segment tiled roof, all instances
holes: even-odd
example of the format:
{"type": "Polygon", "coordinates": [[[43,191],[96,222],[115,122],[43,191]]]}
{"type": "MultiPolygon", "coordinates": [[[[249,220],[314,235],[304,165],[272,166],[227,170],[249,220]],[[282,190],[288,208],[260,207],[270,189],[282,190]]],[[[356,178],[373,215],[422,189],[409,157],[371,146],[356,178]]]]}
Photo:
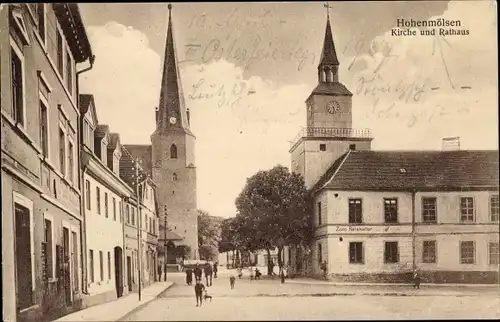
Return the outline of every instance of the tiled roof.
{"type": "Polygon", "coordinates": [[[79,97],[79,106],[80,110],[84,115],[88,110],[88,108],[93,100],[93,95],[89,94],[80,94],[79,97]]]}
{"type": "Polygon", "coordinates": [[[118,133],[110,133],[110,141],[108,147],[108,149],[110,149],[114,150],[119,142],[120,141],[120,137],[118,133]]]}
{"type": "Polygon", "coordinates": [[[166,240],[174,240],[172,241],[179,240],[183,240],[183,238],[175,233],[169,230],[167,230],[166,233],[166,240]]]}
{"type": "Polygon", "coordinates": [[[139,158],[141,161],[141,167],[148,173],[152,176],[152,146],[150,145],[123,145],[134,158],[139,158]]]}
{"type": "MultiPolygon", "coordinates": [[[[135,190],[135,185],[136,181],[135,174],[136,172],[134,166],[134,158],[125,146],[122,145],[122,156],[120,160],[120,178],[125,182],[131,187],[135,190]]],[[[148,175],[140,166],[139,171],[139,176],[144,179],[148,175]]]]}
{"type": "Polygon", "coordinates": [[[99,124],[96,129],[95,132],[95,136],[98,137],[102,137],[109,133],[109,125],[107,125],[99,124]]]}
{"type": "Polygon", "coordinates": [[[313,192],[323,188],[331,189],[362,190],[400,190],[457,189],[499,187],[499,156],[498,151],[463,150],[465,151],[350,151],[339,158],[313,188],[313,192]]]}
{"type": "Polygon", "coordinates": [[[315,94],[322,95],[327,95],[334,94],[348,96],[352,96],[353,94],[342,84],[338,82],[334,82],[332,83],[322,83],[318,84],[314,90],[312,91],[311,95],[315,94]]]}

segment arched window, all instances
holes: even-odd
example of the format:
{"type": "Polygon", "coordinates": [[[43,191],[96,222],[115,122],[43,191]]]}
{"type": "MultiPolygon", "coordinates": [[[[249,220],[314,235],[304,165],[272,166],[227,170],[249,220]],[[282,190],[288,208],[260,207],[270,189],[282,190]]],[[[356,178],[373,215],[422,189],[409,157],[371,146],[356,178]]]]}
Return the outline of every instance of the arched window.
{"type": "Polygon", "coordinates": [[[170,148],[170,155],[171,159],[177,159],[177,148],[175,144],[172,144],[170,148]]]}
{"type": "Polygon", "coordinates": [[[178,177],[176,173],[173,173],[172,179],[173,181],[177,181],[178,179],[178,177]]]}

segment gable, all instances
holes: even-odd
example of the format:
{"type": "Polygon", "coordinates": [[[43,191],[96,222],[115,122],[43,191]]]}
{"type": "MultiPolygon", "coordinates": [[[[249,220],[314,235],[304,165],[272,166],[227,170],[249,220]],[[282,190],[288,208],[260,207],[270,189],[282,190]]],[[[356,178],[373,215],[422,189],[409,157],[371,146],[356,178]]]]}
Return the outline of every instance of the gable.
{"type": "Polygon", "coordinates": [[[94,129],[97,126],[98,122],[95,106],[93,98],[89,104],[89,107],[86,113],[85,114],[85,118],[94,129]]]}

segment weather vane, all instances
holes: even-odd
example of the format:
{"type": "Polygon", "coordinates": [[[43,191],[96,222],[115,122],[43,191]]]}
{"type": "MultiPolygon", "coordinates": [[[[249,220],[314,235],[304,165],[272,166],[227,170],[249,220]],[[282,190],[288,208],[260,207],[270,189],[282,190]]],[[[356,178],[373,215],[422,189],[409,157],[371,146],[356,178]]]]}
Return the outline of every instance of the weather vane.
{"type": "Polygon", "coordinates": [[[329,9],[333,7],[329,6],[329,2],[326,2],[326,4],[324,4],[324,6],[327,10],[327,19],[329,19],[329,9]]]}

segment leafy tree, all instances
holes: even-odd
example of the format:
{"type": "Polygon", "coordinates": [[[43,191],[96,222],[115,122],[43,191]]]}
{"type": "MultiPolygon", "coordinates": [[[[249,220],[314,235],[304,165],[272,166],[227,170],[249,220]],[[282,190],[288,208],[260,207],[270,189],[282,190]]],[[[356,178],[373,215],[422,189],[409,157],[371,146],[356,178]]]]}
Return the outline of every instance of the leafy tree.
{"type": "Polygon", "coordinates": [[[288,168],[279,165],[268,171],[260,171],[248,179],[246,185],[236,200],[236,206],[239,212],[238,226],[243,244],[251,249],[267,249],[278,247],[278,264],[281,272],[283,267],[282,256],[284,246],[293,245],[308,244],[312,237],[312,205],[310,197],[301,175],[289,172],[288,168]]]}
{"type": "Polygon", "coordinates": [[[189,257],[191,253],[191,247],[187,245],[179,245],[175,247],[175,251],[176,257],[184,259],[190,258],[189,257]]]}
{"type": "Polygon", "coordinates": [[[221,238],[221,227],[223,219],[219,217],[211,216],[207,213],[203,211],[199,210],[198,221],[198,243],[200,255],[201,258],[207,260],[217,260],[219,243],[221,238]]]}

